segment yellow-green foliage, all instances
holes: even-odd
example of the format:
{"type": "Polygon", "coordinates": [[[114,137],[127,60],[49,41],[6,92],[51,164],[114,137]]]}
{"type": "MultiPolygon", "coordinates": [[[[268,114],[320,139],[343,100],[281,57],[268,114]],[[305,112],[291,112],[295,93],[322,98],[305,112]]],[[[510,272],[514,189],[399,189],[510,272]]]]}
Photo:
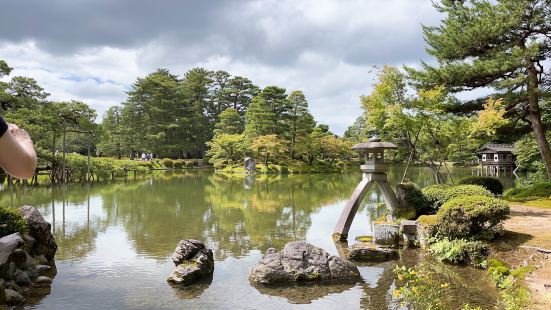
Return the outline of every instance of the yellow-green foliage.
{"type": "Polygon", "coordinates": [[[436,213],[440,208],[443,204],[452,199],[467,196],[486,196],[490,197],[494,195],[491,192],[484,188],[480,186],[476,185],[463,185],[451,186],[439,184],[426,187],[421,190],[423,194],[432,206],[432,212],[436,213]]]}
{"type": "Polygon", "coordinates": [[[437,214],[438,224],[437,230],[439,235],[454,239],[459,238],[484,237],[488,236],[491,237],[491,233],[495,230],[502,221],[505,220],[510,211],[508,203],[503,200],[491,197],[483,196],[467,196],[459,198],[453,199],[445,203],[440,209],[437,214]]]}
{"type": "MultiPolygon", "coordinates": [[[[91,157],[91,161],[90,172],[97,177],[104,178],[110,177],[113,173],[117,176],[123,176],[128,171],[146,171],[151,168],[156,164],[152,162],[145,162],[137,160],[120,159],[120,160],[108,157],[91,157]]],[[[88,169],[88,157],[86,156],[74,153],[68,153],[65,158],[65,165],[68,175],[68,181],[81,181],[85,180],[88,169]]],[[[55,169],[61,169],[63,165],[63,156],[59,154],[54,157],[55,169]]]]}
{"type": "Polygon", "coordinates": [[[162,161],[162,165],[167,168],[173,168],[174,166],[174,161],[172,159],[168,158],[163,158],[162,161]]]}
{"type": "Polygon", "coordinates": [[[173,161],[173,167],[179,169],[185,166],[185,161],[180,159],[178,159],[173,161]]]}
{"type": "Polygon", "coordinates": [[[27,229],[26,221],[23,218],[21,214],[18,210],[12,208],[4,207],[0,207],[0,237],[2,237],[16,232],[25,233],[27,229]]]}
{"type": "Polygon", "coordinates": [[[436,256],[440,261],[455,264],[471,264],[475,266],[482,266],[488,251],[488,247],[479,241],[470,241],[463,239],[450,240],[445,238],[430,245],[429,252],[436,256]]]}

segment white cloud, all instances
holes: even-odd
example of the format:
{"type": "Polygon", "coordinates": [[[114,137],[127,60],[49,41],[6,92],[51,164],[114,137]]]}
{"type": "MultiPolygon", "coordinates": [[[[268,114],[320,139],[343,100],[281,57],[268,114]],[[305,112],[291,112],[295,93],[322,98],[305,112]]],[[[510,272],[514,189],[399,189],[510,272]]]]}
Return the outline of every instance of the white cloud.
{"type": "MultiPolygon", "coordinates": [[[[359,0],[343,1],[319,0],[291,1],[266,0],[224,3],[220,6],[193,3],[180,23],[168,17],[152,16],[153,20],[143,20],[152,7],[145,2],[135,6],[131,15],[118,14],[116,10],[102,17],[103,26],[95,25],[94,10],[113,3],[98,1],[91,8],[84,25],[58,22],[60,27],[83,27],[69,31],[67,36],[57,28],[33,29],[28,32],[0,32],[0,58],[16,69],[11,74],[34,77],[50,94],[52,100],[82,100],[97,109],[100,116],[110,106],[125,100],[125,92],[138,76],[143,76],[157,68],[166,68],[179,76],[197,65],[213,70],[225,70],[234,75],[246,76],[259,86],[276,85],[292,90],[300,89],[305,92],[312,112],[319,122],[329,124],[334,132],[341,134],[360,114],[359,96],[369,93],[374,76],[371,70],[373,65],[415,63],[424,55],[424,43],[422,39],[420,23],[434,23],[439,17],[428,1],[415,0],[363,1],[359,0]],[[103,35],[106,25],[110,25],[113,33],[103,35]],[[80,31],[79,37],[70,37],[80,31]]],[[[39,9],[40,2],[27,13],[37,19],[51,17],[59,13],[53,9],[39,9]]],[[[67,11],[63,1],[57,0],[54,6],[67,11]]],[[[167,6],[162,12],[171,15],[174,8],[167,6]]],[[[0,19],[8,16],[0,11],[0,19]]]]}

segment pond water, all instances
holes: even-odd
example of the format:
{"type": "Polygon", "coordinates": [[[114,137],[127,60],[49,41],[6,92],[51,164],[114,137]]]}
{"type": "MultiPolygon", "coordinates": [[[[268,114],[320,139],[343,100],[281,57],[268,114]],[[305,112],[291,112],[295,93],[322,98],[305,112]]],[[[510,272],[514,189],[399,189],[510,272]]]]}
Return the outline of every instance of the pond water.
{"type": "MultiPolygon", "coordinates": [[[[64,187],[43,187],[8,189],[3,191],[0,202],[4,205],[19,206],[26,204],[36,206],[52,225],[59,248],[56,257],[57,272],[49,295],[28,296],[27,307],[41,309],[282,309],[290,308],[401,309],[391,294],[395,286],[394,268],[397,264],[413,266],[421,261],[431,261],[431,266],[451,287],[449,305],[457,309],[464,303],[493,308],[498,293],[482,271],[467,267],[455,267],[433,262],[419,251],[405,250],[398,261],[359,266],[363,279],[360,283],[327,286],[313,285],[270,287],[252,285],[248,280],[248,272],[269,247],[280,249],[289,241],[305,240],[335,255],[337,250],[331,236],[338,217],[347,199],[361,178],[361,173],[272,176],[217,175],[210,171],[173,171],[148,176],[132,181],[117,181],[87,185],[75,184],[64,187]],[[165,280],[174,266],[170,257],[179,240],[188,238],[202,240],[215,251],[215,270],[212,282],[183,289],[170,287],[165,280]]],[[[384,208],[376,207],[383,199],[376,186],[369,194],[354,220],[349,237],[352,242],[356,236],[371,234],[370,222],[384,213],[384,208]]],[[[414,167],[409,175],[411,180],[422,186],[432,184],[434,179],[429,169],[414,167]]],[[[389,171],[389,180],[394,186],[402,176],[403,166],[394,166],[389,171]]],[[[476,170],[456,167],[453,171],[454,177],[475,174],[476,170]]],[[[509,186],[513,183],[510,176],[502,180],[509,186]]]]}

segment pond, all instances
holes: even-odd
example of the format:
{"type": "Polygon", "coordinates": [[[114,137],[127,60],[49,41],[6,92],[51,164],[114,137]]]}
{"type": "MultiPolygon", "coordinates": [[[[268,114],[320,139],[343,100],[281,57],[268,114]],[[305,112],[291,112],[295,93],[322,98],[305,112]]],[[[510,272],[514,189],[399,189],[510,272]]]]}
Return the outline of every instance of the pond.
{"type": "MultiPolygon", "coordinates": [[[[337,250],[331,236],[336,221],[348,197],[361,178],[361,173],[266,176],[219,175],[209,171],[170,171],[131,181],[117,181],[87,185],[75,184],[66,186],[7,189],[3,191],[0,204],[16,206],[27,204],[37,207],[52,224],[59,248],[56,256],[57,274],[48,295],[28,296],[27,307],[41,309],[184,309],[283,309],[288,308],[401,309],[391,295],[396,283],[392,269],[398,264],[414,265],[422,261],[432,261],[419,251],[405,250],[398,261],[359,266],[363,279],[362,283],[326,286],[312,285],[274,287],[254,286],[248,280],[248,272],[269,247],[280,249],[289,241],[305,240],[335,255],[337,250]],[[188,238],[203,240],[214,252],[216,261],[213,281],[186,289],[173,288],[165,282],[173,267],[170,257],[179,240],[188,238]]],[[[431,266],[451,285],[453,293],[450,303],[454,307],[466,302],[486,308],[495,305],[497,292],[482,271],[467,267],[454,267],[432,262],[431,266]]],[[[368,195],[351,228],[349,240],[372,233],[370,222],[384,213],[384,209],[376,205],[383,199],[376,187],[368,195]]],[[[413,167],[409,175],[411,180],[422,186],[432,184],[434,179],[428,168],[413,167]]],[[[389,180],[394,186],[402,176],[403,166],[394,166],[389,171],[389,180]]],[[[476,170],[456,167],[453,171],[454,177],[475,174],[476,170]]],[[[512,177],[504,177],[506,185],[512,185],[512,177]]]]}

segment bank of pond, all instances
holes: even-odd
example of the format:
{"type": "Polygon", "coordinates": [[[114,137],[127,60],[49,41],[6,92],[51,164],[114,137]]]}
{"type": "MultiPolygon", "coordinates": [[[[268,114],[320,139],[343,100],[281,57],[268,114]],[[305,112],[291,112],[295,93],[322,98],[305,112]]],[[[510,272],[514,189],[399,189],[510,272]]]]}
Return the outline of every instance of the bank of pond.
{"type": "MultiPolygon", "coordinates": [[[[107,290],[112,291],[102,302],[108,308],[179,308],[184,307],[285,308],[295,304],[309,304],[314,307],[335,307],[378,309],[399,309],[403,307],[421,309],[520,309],[529,302],[530,295],[523,282],[525,275],[536,270],[537,260],[520,261],[508,260],[508,254],[518,250],[524,236],[512,235],[501,228],[510,208],[505,200],[548,199],[551,195],[547,185],[539,184],[511,189],[492,178],[468,177],[458,182],[460,175],[468,176],[472,171],[457,172],[456,185],[435,185],[430,171],[415,166],[411,172],[412,183],[397,185],[400,189],[401,217],[417,220],[417,242],[409,247],[392,247],[399,255],[388,261],[354,261],[361,277],[353,281],[318,283],[315,276],[298,276],[296,283],[274,286],[249,281],[250,270],[268,255],[276,255],[270,248],[280,251],[290,242],[304,240],[340,258],[339,244],[331,239],[332,229],[344,203],[361,177],[361,173],[298,175],[268,175],[216,174],[211,171],[186,170],[162,171],[126,182],[112,181],[57,186],[15,187],[3,190],[0,200],[1,208],[11,210],[10,216],[0,218],[0,222],[10,221],[19,207],[26,204],[35,206],[52,225],[52,233],[58,244],[55,262],[57,272],[49,291],[29,293],[21,291],[28,305],[39,308],[60,307],[84,308],[97,302],[97,297],[107,290]],[[174,266],[172,252],[181,239],[198,239],[211,249],[215,265],[212,278],[192,285],[167,285],[166,278],[174,266]],[[150,290],[155,290],[156,298],[148,298],[150,290]]],[[[376,188],[362,205],[350,232],[348,247],[370,240],[355,237],[373,234],[372,225],[388,216],[380,192],[376,188]]],[[[399,184],[403,168],[390,167],[388,174],[391,184],[399,184]]],[[[0,229],[3,235],[18,231],[18,225],[10,231],[0,229]]],[[[523,253],[532,257],[538,253],[523,253]]]]}

